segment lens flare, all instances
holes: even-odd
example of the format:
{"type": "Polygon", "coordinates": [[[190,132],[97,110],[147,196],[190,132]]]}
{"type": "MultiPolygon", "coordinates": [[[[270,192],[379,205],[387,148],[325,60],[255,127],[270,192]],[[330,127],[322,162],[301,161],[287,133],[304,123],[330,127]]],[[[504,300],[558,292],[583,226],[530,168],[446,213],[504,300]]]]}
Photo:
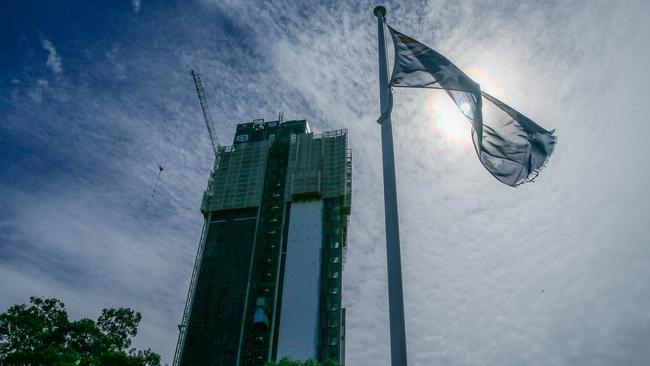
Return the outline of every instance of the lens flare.
{"type": "Polygon", "coordinates": [[[502,89],[500,84],[492,74],[484,69],[471,66],[466,67],[462,67],[462,70],[473,80],[479,84],[482,90],[492,95],[496,96],[502,94],[502,89]]]}

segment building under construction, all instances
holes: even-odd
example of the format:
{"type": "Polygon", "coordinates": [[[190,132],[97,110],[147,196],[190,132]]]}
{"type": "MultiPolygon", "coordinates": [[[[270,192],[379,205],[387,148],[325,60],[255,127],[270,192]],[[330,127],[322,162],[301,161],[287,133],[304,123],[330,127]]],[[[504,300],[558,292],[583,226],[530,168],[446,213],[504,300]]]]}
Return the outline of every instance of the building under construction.
{"type": "Polygon", "coordinates": [[[345,357],[345,309],[341,308],[342,272],[345,259],[348,220],[351,204],[351,159],[346,129],[314,134],[305,120],[284,121],[280,118],[276,121],[257,120],[238,125],[232,146],[217,146],[215,164],[202,200],[201,211],[205,220],[182,322],[174,360],[175,365],[261,366],[267,361],[281,358],[331,360],[343,364],[345,357]]]}

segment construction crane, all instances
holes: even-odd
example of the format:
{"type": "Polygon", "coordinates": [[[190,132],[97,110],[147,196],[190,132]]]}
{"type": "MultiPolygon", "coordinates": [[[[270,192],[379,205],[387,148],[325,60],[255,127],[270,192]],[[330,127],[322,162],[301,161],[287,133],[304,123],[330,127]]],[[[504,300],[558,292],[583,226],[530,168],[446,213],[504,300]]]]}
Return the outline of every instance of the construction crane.
{"type": "MultiPolygon", "coordinates": [[[[196,283],[198,275],[198,269],[203,253],[203,242],[199,245],[195,261],[185,306],[181,323],[178,325],[179,335],[172,365],[178,366],[182,357],[182,349],[186,335],[188,318],[191,311],[192,301],[196,287],[196,283]]],[[[215,156],[215,172],[219,161],[219,157],[218,153],[220,145],[208,106],[202,82],[199,74],[193,70],[190,71],[193,78],[209,136],[215,156]]],[[[212,191],[211,185],[212,178],[210,178],[207,191],[210,196],[212,191]]]]}
{"type": "Polygon", "coordinates": [[[218,138],[212,118],[209,109],[202,82],[199,74],[192,69],[191,74],[193,78],[201,107],[204,117],[205,122],[211,142],[215,156],[216,158],[220,146],[218,138]]]}

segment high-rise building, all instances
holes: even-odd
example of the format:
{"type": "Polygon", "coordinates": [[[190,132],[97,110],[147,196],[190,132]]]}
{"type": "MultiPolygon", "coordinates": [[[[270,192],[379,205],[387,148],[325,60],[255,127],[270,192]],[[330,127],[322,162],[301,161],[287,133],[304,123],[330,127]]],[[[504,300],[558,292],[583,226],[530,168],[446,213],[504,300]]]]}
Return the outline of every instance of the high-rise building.
{"type": "Polygon", "coordinates": [[[343,264],[345,260],[347,231],[351,194],[351,159],[346,129],[316,134],[311,132],[307,120],[271,121],[256,120],[237,125],[233,145],[220,148],[202,201],[201,210],[205,220],[180,331],[174,362],[178,366],[218,365],[223,366],[261,366],[264,362],[281,358],[331,360],[343,364],[345,353],[345,310],[341,306],[343,264]]]}

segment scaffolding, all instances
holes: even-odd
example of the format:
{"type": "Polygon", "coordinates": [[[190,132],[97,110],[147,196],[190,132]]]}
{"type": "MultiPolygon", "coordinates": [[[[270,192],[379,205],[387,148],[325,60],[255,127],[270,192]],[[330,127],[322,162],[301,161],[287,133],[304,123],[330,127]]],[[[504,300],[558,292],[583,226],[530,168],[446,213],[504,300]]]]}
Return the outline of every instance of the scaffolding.
{"type": "Polygon", "coordinates": [[[287,175],[287,187],[285,195],[286,200],[319,198],[324,199],[342,196],[346,198],[344,204],[348,208],[351,192],[351,153],[348,147],[348,137],[347,130],[330,131],[319,134],[308,134],[292,135],[289,156],[289,169],[287,175]]]}
{"type": "Polygon", "coordinates": [[[236,148],[221,148],[217,157],[219,164],[215,166],[208,183],[208,187],[204,193],[201,209],[205,216],[206,212],[228,209],[254,207],[258,205],[261,197],[264,181],[264,176],[269,147],[269,141],[262,141],[236,145],[236,148]]]}
{"type": "Polygon", "coordinates": [[[276,357],[280,310],[282,305],[283,265],[287,238],[286,227],[291,211],[291,201],[323,200],[323,221],[318,339],[317,358],[344,362],[344,333],[345,316],[341,304],[343,266],[346,261],[346,240],[350,209],[352,164],[346,129],[316,134],[310,132],[306,121],[283,121],[280,115],[279,120],[266,122],[260,120],[238,125],[233,146],[217,146],[215,164],[202,199],[201,208],[205,221],[190,283],[174,357],[174,366],[182,364],[229,364],[234,359],[237,366],[258,366],[276,357]],[[208,355],[198,362],[193,353],[208,355]],[[245,262],[245,271],[236,263],[245,262]]]}
{"type": "Polygon", "coordinates": [[[207,233],[209,225],[209,220],[205,220],[196,255],[189,287],[181,323],[178,326],[179,333],[175,350],[173,362],[174,366],[178,365],[182,356],[182,351],[185,343],[186,329],[191,311],[193,301],[197,283],[197,279],[199,274],[207,233]]]}

